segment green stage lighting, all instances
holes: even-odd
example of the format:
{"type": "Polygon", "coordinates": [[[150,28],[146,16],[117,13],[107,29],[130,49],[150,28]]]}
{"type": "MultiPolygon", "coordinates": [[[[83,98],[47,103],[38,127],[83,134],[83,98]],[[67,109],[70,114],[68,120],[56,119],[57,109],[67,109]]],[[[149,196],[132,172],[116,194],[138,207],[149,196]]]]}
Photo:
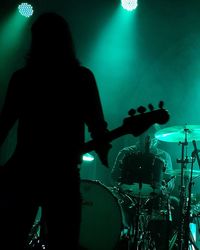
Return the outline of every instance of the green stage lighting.
{"type": "Polygon", "coordinates": [[[132,11],[137,8],[138,5],[137,0],[121,0],[121,4],[124,9],[128,11],[132,11]]]}
{"type": "Polygon", "coordinates": [[[87,153],[83,155],[83,158],[82,156],[83,161],[88,161],[86,162],[90,161],[89,162],[94,160],[94,156],[90,155],[92,154],[87,153]]]}
{"type": "Polygon", "coordinates": [[[23,16],[27,17],[27,18],[33,15],[33,8],[31,4],[26,3],[22,3],[18,5],[18,9],[20,14],[23,16]]]}

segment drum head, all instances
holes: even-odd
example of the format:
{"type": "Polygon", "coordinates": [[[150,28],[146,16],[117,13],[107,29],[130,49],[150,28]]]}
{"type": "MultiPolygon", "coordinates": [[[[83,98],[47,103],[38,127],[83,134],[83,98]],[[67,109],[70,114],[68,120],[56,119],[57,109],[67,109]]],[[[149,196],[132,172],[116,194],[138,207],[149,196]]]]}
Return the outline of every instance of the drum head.
{"type": "Polygon", "coordinates": [[[122,227],[122,215],[121,211],[120,206],[117,199],[107,187],[102,184],[99,181],[83,180],[81,182],[82,206],[82,218],[80,234],[80,246],[88,250],[113,250],[119,241],[122,227]]]}

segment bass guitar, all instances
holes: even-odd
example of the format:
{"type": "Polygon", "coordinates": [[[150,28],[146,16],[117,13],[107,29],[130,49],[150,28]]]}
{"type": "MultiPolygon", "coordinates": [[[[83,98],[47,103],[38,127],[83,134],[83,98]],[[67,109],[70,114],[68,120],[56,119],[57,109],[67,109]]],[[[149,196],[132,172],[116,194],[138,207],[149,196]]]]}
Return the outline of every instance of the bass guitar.
{"type": "MultiPolygon", "coordinates": [[[[101,142],[106,140],[109,142],[120,137],[124,135],[131,134],[136,137],[140,135],[150,128],[153,124],[157,123],[158,124],[163,124],[167,123],[170,117],[169,113],[168,112],[164,107],[164,102],[160,101],[158,109],[154,109],[153,105],[151,104],[148,105],[149,110],[150,111],[146,112],[147,110],[148,109],[143,106],[138,107],[137,110],[133,109],[129,110],[128,114],[130,115],[124,119],[122,125],[106,133],[105,138],[101,138],[101,142]]],[[[87,142],[83,145],[82,153],[87,153],[93,150],[98,146],[99,142],[100,141],[91,140],[87,142]]]]}

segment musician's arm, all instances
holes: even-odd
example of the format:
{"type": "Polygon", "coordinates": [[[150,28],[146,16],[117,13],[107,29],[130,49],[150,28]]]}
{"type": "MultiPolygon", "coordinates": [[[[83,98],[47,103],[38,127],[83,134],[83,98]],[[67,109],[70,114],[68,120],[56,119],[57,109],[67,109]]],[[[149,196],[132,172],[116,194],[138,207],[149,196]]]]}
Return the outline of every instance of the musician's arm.
{"type": "Polygon", "coordinates": [[[135,152],[136,148],[134,144],[133,146],[129,146],[124,148],[119,151],[115,159],[112,170],[111,171],[111,177],[115,185],[118,185],[120,182],[122,175],[122,173],[125,167],[125,165],[124,161],[128,155],[130,155],[135,152]]]}

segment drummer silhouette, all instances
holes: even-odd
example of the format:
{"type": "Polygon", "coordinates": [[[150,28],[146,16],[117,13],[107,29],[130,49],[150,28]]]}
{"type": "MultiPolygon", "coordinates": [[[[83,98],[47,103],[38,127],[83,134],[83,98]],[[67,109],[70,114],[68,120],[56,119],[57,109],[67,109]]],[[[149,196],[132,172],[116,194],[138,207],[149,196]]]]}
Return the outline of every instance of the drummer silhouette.
{"type": "Polygon", "coordinates": [[[154,135],[160,128],[159,124],[155,124],[138,138],[136,144],[122,148],[118,153],[111,171],[112,184],[121,193],[129,196],[136,201],[135,206],[131,209],[122,207],[125,213],[123,224],[130,229],[128,233],[132,234],[130,242],[130,249],[137,249],[138,244],[146,244],[144,249],[169,249],[168,246],[171,228],[171,222],[168,228],[169,223],[168,222],[172,220],[169,199],[175,185],[175,177],[170,174],[173,173],[173,169],[171,157],[169,153],[159,147],[159,142],[154,135]],[[151,233],[148,243],[143,239],[143,243],[139,242],[139,238],[141,238],[140,231],[145,230],[149,232],[150,229],[151,233]],[[145,214],[149,219],[142,220],[140,214],[145,214]],[[151,248],[149,244],[154,245],[155,248],[151,248]]]}
{"type": "MultiPolygon", "coordinates": [[[[128,146],[123,148],[119,152],[115,160],[113,167],[111,171],[111,175],[114,185],[125,184],[129,185],[134,183],[131,187],[132,191],[140,193],[140,195],[145,195],[150,192],[157,191],[157,188],[160,188],[161,181],[163,183],[164,176],[163,173],[168,174],[169,179],[164,181],[167,182],[172,179],[170,175],[173,171],[173,169],[171,157],[169,153],[159,147],[159,141],[154,136],[155,132],[159,129],[159,125],[155,124],[148,130],[141,135],[135,145],[128,146]]],[[[173,182],[171,180],[167,185],[169,190],[173,189],[173,182]]]]}

